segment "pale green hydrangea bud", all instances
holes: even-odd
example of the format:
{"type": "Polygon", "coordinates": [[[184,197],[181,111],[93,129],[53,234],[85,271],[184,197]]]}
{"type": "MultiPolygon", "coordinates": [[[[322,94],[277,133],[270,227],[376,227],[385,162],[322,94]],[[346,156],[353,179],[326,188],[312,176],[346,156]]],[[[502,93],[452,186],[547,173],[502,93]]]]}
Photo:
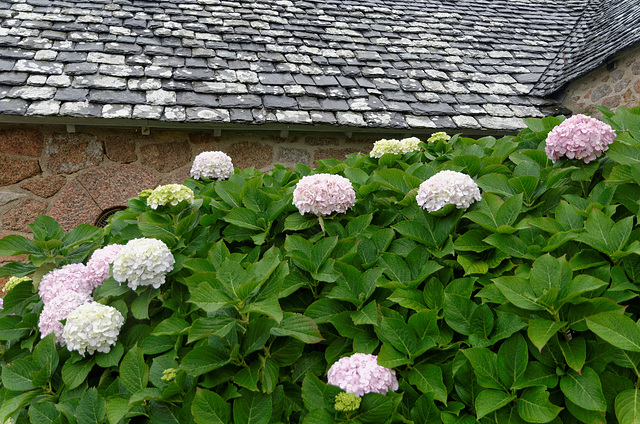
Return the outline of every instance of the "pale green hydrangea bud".
{"type": "Polygon", "coordinates": [[[450,140],[451,137],[445,132],[437,132],[432,134],[430,138],[428,139],[428,143],[434,143],[438,141],[442,141],[446,142],[450,140]]]}
{"type": "Polygon", "coordinates": [[[146,189],[148,190],[144,190],[138,193],[138,197],[141,199],[147,199],[152,194],[154,190],[150,189],[146,189]]]}
{"type": "Polygon", "coordinates": [[[174,368],[168,368],[163,371],[163,375],[161,378],[161,380],[168,382],[172,381],[176,378],[177,374],[177,370],[174,368]]]}
{"type": "Polygon", "coordinates": [[[361,398],[351,393],[341,392],[336,395],[335,400],[335,408],[337,411],[348,412],[357,410],[360,406],[361,398]]]}
{"type": "Polygon", "coordinates": [[[186,201],[190,203],[194,203],[194,194],[192,190],[184,185],[174,184],[167,184],[169,185],[160,186],[155,189],[147,199],[147,204],[153,209],[157,209],[158,206],[164,206],[169,204],[174,206],[182,201],[186,201]]]}
{"type": "Polygon", "coordinates": [[[19,283],[27,281],[29,281],[32,279],[29,277],[18,277],[12,276],[5,284],[3,289],[4,293],[9,291],[19,284],[19,283]]]}

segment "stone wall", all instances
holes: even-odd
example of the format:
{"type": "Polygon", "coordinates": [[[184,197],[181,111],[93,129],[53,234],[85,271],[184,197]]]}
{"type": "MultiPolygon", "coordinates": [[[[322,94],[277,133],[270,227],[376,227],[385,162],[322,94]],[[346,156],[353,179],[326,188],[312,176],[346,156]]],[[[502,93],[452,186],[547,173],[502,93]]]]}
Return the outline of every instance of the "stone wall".
{"type": "Polygon", "coordinates": [[[640,44],[632,48],[622,51],[605,64],[586,75],[570,83],[565,89],[566,97],[563,102],[564,106],[571,110],[575,114],[579,113],[588,114],[595,117],[603,116],[594,106],[605,106],[613,110],[621,106],[630,108],[640,105],[640,44]]]}
{"type": "MultiPolygon", "coordinates": [[[[142,135],[140,130],[81,127],[74,133],[68,133],[63,126],[5,126],[0,127],[0,237],[10,234],[29,235],[28,225],[40,214],[46,214],[56,219],[66,231],[81,223],[95,224],[98,217],[105,211],[118,206],[126,206],[127,199],[146,189],[153,188],[160,184],[177,183],[186,180],[193,159],[200,151],[221,150],[230,155],[236,167],[243,168],[252,166],[267,171],[275,163],[290,166],[297,164],[314,165],[316,160],[333,157],[342,158],[349,153],[359,151],[368,152],[379,135],[355,134],[351,137],[341,133],[292,133],[283,138],[279,132],[222,131],[218,138],[211,132],[187,132],[152,129],[149,135],[142,135]]],[[[384,137],[404,137],[400,134],[388,134],[384,137]]],[[[9,260],[0,256],[0,263],[9,260]]]]}

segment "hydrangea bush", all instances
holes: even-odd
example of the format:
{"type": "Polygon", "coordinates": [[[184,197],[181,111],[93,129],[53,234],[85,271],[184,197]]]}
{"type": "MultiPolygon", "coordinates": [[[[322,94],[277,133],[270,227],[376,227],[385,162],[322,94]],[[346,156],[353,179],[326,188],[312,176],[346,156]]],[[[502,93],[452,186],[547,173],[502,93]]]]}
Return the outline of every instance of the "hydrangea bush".
{"type": "Polygon", "coordinates": [[[525,120],[528,127],[515,136],[475,139],[439,134],[403,154],[351,154],[344,160],[321,160],[318,168],[277,166],[267,174],[248,169],[217,174],[199,160],[185,186],[194,192],[193,202],[168,203],[154,210],[147,202],[149,193],[130,199],[128,209],[114,214],[105,230],[82,224],[66,235],[54,220],[42,215],[31,225],[33,240],[14,235],[0,239],[0,255],[28,255],[28,261],[9,263],[0,269],[0,276],[30,277],[13,281],[0,312],[0,422],[34,423],[299,423],[303,424],[364,423],[636,423],[639,417],[640,339],[638,296],[640,280],[639,172],[640,154],[640,109],[620,109],[615,113],[603,108],[604,121],[615,133],[591,121],[584,128],[563,117],[525,120]]]}

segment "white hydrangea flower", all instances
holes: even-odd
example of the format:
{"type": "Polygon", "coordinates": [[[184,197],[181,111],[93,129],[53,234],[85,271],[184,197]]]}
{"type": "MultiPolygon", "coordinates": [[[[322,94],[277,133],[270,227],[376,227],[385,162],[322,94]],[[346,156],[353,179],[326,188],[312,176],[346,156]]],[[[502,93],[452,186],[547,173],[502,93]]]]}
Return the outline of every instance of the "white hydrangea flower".
{"type": "Polygon", "coordinates": [[[189,188],[180,184],[169,184],[167,185],[160,186],[153,190],[147,199],[147,204],[154,210],[161,206],[170,205],[174,206],[178,204],[182,201],[186,201],[190,203],[194,203],[194,192],[189,188]]]}
{"type": "Polygon", "coordinates": [[[480,192],[477,183],[469,176],[459,172],[449,170],[445,170],[438,173],[422,183],[419,188],[416,198],[418,205],[430,212],[433,212],[441,209],[448,204],[454,204],[459,209],[469,207],[473,202],[481,200],[480,192]]]}
{"type": "Polygon", "coordinates": [[[57,343],[64,347],[64,341],[62,337],[63,326],[60,321],[67,318],[70,313],[79,306],[92,300],[91,294],[78,292],[71,290],[61,289],[56,296],[49,301],[45,303],[39,318],[39,328],[42,338],[53,332],[57,343]]]}
{"type": "Polygon", "coordinates": [[[348,357],[344,357],[340,359],[332,365],[328,372],[328,383],[339,387],[346,392],[360,397],[368,393],[373,393],[386,394],[389,390],[394,391],[398,389],[398,382],[395,373],[395,371],[378,365],[377,360],[377,356],[369,354],[356,353],[348,357]]]}
{"type": "Polygon", "coordinates": [[[227,180],[234,172],[233,164],[231,158],[223,152],[217,151],[209,151],[198,154],[193,162],[190,174],[194,179],[200,179],[204,178],[220,180],[227,180]]]}
{"type": "Polygon", "coordinates": [[[63,338],[69,351],[77,351],[84,356],[85,352],[92,354],[96,352],[108,353],[113,345],[115,345],[121,328],[124,322],[124,317],[116,308],[95,302],[91,302],[80,305],[76,308],[68,315],[67,320],[62,333],[63,338]]]}
{"type": "Polygon", "coordinates": [[[102,248],[94,251],[90,259],[86,265],[86,269],[87,277],[91,282],[94,288],[102,284],[109,276],[110,267],[109,266],[113,261],[117,253],[121,250],[123,245],[106,245],[102,248]]]}
{"type": "Polygon", "coordinates": [[[317,174],[306,176],[299,180],[293,192],[293,203],[303,215],[308,212],[320,216],[324,216],[329,215],[335,212],[344,213],[355,204],[355,192],[351,183],[348,179],[338,175],[324,174],[317,174]]]}
{"type": "Polygon", "coordinates": [[[400,140],[394,139],[382,139],[375,142],[373,148],[370,153],[370,156],[374,158],[379,158],[383,155],[388,153],[395,154],[402,154],[418,150],[420,149],[419,145],[421,141],[416,137],[411,137],[400,140]]]}
{"type": "Polygon", "coordinates": [[[115,280],[121,283],[128,282],[128,286],[134,290],[139,286],[146,286],[150,285],[158,289],[165,281],[165,275],[172,270],[175,260],[169,248],[160,240],[149,238],[132,239],[117,253],[113,263],[113,276],[115,280]]]}

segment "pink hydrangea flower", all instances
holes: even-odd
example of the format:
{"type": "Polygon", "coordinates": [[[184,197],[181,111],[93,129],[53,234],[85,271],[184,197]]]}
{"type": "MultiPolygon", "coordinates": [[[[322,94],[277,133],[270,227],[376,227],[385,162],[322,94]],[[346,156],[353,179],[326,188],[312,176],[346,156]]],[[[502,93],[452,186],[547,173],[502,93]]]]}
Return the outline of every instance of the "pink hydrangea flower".
{"type": "Polygon", "coordinates": [[[369,354],[356,353],[348,357],[343,357],[333,364],[328,372],[328,383],[339,387],[343,390],[356,396],[362,396],[368,393],[374,393],[385,394],[390,390],[394,391],[398,389],[398,382],[395,375],[395,371],[378,365],[377,360],[377,356],[369,354]]]}
{"type": "Polygon", "coordinates": [[[43,276],[39,286],[39,294],[45,304],[49,303],[53,299],[60,293],[66,291],[73,291],[82,294],[91,295],[94,288],[93,282],[87,274],[85,265],[81,264],[70,264],[58,269],[55,269],[43,276]]]}
{"type": "Polygon", "coordinates": [[[301,214],[310,213],[320,216],[326,216],[335,212],[344,213],[355,204],[355,192],[350,181],[348,179],[338,175],[324,174],[318,174],[314,175],[306,176],[299,180],[293,193],[293,203],[298,209],[301,214]]]}
{"type": "Polygon", "coordinates": [[[87,277],[91,283],[92,287],[95,288],[102,284],[109,276],[110,265],[114,260],[118,252],[122,249],[123,245],[108,245],[93,252],[92,256],[86,265],[86,271],[87,277]]]}
{"type": "Polygon", "coordinates": [[[91,295],[87,293],[82,293],[70,290],[61,290],[56,297],[45,303],[39,319],[39,327],[42,338],[53,332],[55,334],[56,342],[65,347],[65,343],[62,334],[64,327],[60,320],[66,319],[68,315],[80,305],[92,300],[91,295]]]}
{"type": "Polygon", "coordinates": [[[616,138],[616,134],[612,127],[605,123],[593,118],[580,114],[578,114],[567,119],[550,131],[547,137],[545,150],[549,158],[555,163],[560,157],[565,156],[570,159],[580,159],[587,163],[591,162],[601,155],[616,138]]]}
{"type": "Polygon", "coordinates": [[[448,204],[454,204],[459,209],[469,207],[473,202],[481,200],[479,188],[475,181],[469,176],[459,172],[444,169],[425,181],[419,186],[416,198],[418,205],[429,212],[433,212],[441,209],[448,204]]]}

